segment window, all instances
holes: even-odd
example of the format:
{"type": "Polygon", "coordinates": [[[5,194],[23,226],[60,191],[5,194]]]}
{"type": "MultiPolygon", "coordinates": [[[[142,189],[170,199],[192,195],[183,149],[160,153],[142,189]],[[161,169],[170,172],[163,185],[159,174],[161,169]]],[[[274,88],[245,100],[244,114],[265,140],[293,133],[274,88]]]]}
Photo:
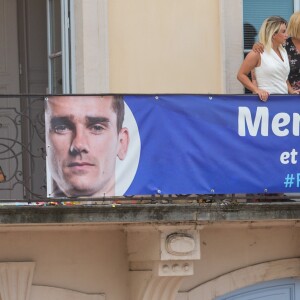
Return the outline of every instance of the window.
{"type": "Polygon", "coordinates": [[[259,30],[264,20],[268,17],[273,15],[277,15],[282,17],[288,21],[291,15],[297,8],[297,3],[295,3],[300,1],[288,0],[283,1],[281,0],[243,0],[243,15],[244,37],[244,52],[245,54],[250,51],[254,43],[258,40],[258,36],[259,30]]]}
{"type": "Polygon", "coordinates": [[[70,93],[72,89],[70,76],[71,72],[71,65],[70,52],[72,47],[70,47],[71,42],[70,35],[70,0],[47,0],[47,13],[48,35],[48,93],[55,94],[70,93]]]}

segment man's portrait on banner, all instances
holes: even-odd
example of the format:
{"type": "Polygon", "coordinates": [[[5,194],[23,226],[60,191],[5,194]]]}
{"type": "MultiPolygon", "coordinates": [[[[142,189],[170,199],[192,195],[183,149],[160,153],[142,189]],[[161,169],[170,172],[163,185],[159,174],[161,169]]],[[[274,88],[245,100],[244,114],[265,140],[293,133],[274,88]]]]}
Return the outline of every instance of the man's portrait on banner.
{"type": "Polygon", "coordinates": [[[125,103],[122,96],[91,96],[87,95],[77,96],[50,96],[45,99],[45,114],[47,157],[47,187],[49,197],[91,197],[120,196],[124,194],[133,179],[137,169],[140,152],[140,143],[137,125],[131,112],[125,103]]]}

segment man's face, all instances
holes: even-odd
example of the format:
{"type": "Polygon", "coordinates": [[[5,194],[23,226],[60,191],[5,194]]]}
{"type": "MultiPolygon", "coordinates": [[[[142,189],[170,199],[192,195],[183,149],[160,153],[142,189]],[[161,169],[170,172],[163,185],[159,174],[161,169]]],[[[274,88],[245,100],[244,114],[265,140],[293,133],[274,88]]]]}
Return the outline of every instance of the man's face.
{"type": "Polygon", "coordinates": [[[54,96],[47,99],[46,116],[46,137],[48,146],[47,153],[52,176],[61,191],[68,196],[95,196],[114,195],[115,173],[115,163],[117,155],[121,159],[125,159],[129,140],[127,128],[122,128],[120,132],[117,131],[117,116],[112,107],[113,97],[109,96],[102,97],[98,96],[69,97],[59,96],[54,96]]]}

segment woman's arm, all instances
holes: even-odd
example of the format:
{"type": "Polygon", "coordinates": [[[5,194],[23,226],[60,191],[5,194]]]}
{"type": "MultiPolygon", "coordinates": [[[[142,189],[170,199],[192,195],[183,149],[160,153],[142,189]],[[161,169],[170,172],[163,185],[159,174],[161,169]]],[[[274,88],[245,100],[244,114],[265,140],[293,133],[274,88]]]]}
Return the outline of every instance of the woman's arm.
{"type": "Polygon", "coordinates": [[[254,71],[255,70],[251,70],[251,78],[252,82],[254,85],[254,86],[258,88],[257,80],[256,79],[256,75],[254,71]]]}
{"type": "Polygon", "coordinates": [[[260,54],[250,51],[244,60],[238,72],[237,77],[237,78],[244,86],[255,94],[258,94],[259,98],[263,101],[267,101],[269,94],[267,91],[259,89],[249,78],[248,76],[250,72],[260,65],[260,54]]]}

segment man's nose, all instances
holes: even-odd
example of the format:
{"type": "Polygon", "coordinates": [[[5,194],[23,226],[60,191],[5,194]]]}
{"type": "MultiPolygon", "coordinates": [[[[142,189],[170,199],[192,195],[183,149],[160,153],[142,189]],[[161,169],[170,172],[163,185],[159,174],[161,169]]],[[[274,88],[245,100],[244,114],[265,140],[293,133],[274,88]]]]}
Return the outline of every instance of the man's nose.
{"type": "Polygon", "coordinates": [[[70,146],[70,154],[72,155],[76,155],[82,153],[88,153],[89,151],[89,149],[87,137],[85,132],[81,129],[77,129],[75,133],[74,131],[74,134],[71,145],[70,146]]]}

